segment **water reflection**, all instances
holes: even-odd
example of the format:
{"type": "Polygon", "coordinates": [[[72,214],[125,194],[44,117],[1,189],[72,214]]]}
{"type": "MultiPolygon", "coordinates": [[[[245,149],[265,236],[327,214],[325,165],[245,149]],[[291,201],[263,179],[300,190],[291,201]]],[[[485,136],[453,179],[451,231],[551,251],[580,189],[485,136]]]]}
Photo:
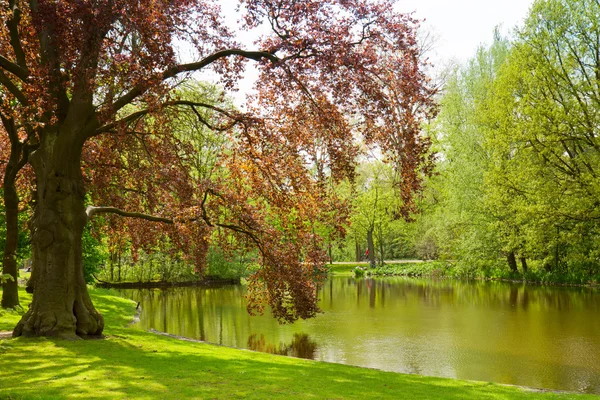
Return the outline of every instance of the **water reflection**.
{"type": "Polygon", "coordinates": [[[275,346],[274,344],[268,343],[263,334],[258,335],[253,333],[248,339],[247,349],[274,354],[290,356],[299,358],[314,359],[316,354],[317,346],[316,342],[310,339],[308,335],[295,333],[293,336],[292,342],[288,345],[282,342],[279,346],[275,346]]]}
{"type": "Polygon", "coordinates": [[[246,313],[243,286],[228,286],[217,288],[187,288],[123,291],[130,297],[142,303],[141,327],[154,329],[211,342],[273,353],[377,368],[393,371],[490,381],[537,387],[600,393],[600,297],[597,290],[586,288],[555,288],[493,282],[471,282],[419,280],[400,278],[360,279],[340,277],[329,280],[320,290],[321,306],[325,313],[314,319],[282,326],[270,317],[251,317],[246,313]]]}

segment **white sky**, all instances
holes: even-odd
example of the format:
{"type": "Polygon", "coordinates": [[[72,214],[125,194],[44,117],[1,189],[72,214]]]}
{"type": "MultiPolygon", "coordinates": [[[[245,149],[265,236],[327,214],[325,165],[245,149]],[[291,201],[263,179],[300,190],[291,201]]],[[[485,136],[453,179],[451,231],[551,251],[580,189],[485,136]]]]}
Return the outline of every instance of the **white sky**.
{"type": "MultiPolygon", "coordinates": [[[[474,55],[478,46],[484,43],[490,43],[493,37],[493,31],[496,26],[501,26],[504,34],[510,33],[515,26],[521,25],[528,12],[533,0],[399,0],[396,4],[396,11],[406,13],[414,11],[417,19],[424,20],[422,30],[432,32],[437,39],[432,52],[429,56],[431,61],[435,64],[435,69],[442,68],[451,60],[464,62],[474,55]]],[[[246,93],[250,91],[257,72],[251,67],[246,71],[245,78],[240,84],[240,92],[233,95],[238,105],[242,106],[246,93]]],[[[236,24],[233,15],[233,8],[237,1],[231,0],[220,0],[225,14],[232,19],[231,23],[236,24]]],[[[253,48],[249,42],[248,47],[253,48]]]]}
{"type": "Polygon", "coordinates": [[[435,54],[430,57],[437,64],[445,64],[451,59],[463,62],[473,56],[478,46],[483,43],[490,43],[493,37],[493,28],[501,24],[503,33],[510,33],[515,26],[521,25],[527,14],[534,0],[399,0],[396,6],[399,12],[414,12],[417,19],[426,19],[421,27],[434,33],[438,38],[435,47],[435,54]]]}

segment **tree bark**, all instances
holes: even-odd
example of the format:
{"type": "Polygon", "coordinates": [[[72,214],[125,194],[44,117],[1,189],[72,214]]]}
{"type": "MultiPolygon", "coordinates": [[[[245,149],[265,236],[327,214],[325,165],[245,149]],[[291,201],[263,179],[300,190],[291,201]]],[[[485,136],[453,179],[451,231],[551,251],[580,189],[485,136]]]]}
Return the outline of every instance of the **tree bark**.
{"type": "Polygon", "coordinates": [[[110,275],[110,281],[113,282],[114,282],[114,263],[116,258],[115,253],[111,252],[109,255],[110,275]]]}
{"type": "Polygon", "coordinates": [[[18,226],[18,207],[19,199],[15,184],[18,168],[19,161],[21,157],[21,147],[13,144],[8,164],[6,166],[3,184],[3,193],[6,216],[6,238],[3,256],[3,264],[2,273],[10,276],[13,279],[7,279],[3,281],[2,286],[3,291],[1,303],[2,308],[14,308],[20,305],[18,293],[17,272],[18,272],[16,256],[17,256],[19,231],[18,226]]]}
{"type": "Polygon", "coordinates": [[[516,259],[515,253],[512,251],[507,254],[507,259],[511,272],[518,272],[517,264],[516,259]]]}
{"type": "Polygon", "coordinates": [[[378,238],[380,254],[380,258],[379,262],[380,266],[384,266],[385,255],[384,242],[383,238],[383,234],[381,225],[379,225],[378,228],[378,238]]]}
{"type": "Polygon", "coordinates": [[[523,274],[526,274],[528,270],[528,266],[525,257],[521,257],[520,259],[522,267],[523,274]]]}
{"type": "Polygon", "coordinates": [[[104,325],[103,318],[94,308],[84,279],[82,261],[82,236],[87,217],[84,202],[85,191],[80,166],[81,151],[83,144],[71,130],[64,128],[59,132],[45,132],[39,149],[31,155],[30,159],[36,175],[37,191],[33,222],[32,245],[33,259],[32,278],[34,287],[33,300],[29,310],[23,317],[13,332],[13,336],[51,336],[72,339],[80,337],[101,335],[104,325]]]}
{"type": "Polygon", "coordinates": [[[367,245],[369,252],[369,263],[371,268],[375,268],[376,266],[375,255],[375,251],[373,237],[373,228],[367,230],[367,245]]]}

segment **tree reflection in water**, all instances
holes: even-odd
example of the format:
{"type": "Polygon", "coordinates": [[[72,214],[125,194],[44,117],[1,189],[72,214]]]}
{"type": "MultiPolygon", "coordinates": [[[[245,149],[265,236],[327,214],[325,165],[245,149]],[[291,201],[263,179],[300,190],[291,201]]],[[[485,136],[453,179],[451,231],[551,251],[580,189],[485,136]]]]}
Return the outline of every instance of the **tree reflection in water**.
{"type": "Polygon", "coordinates": [[[315,359],[317,347],[317,343],[310,339],[309,335],[304,333],[295,333],[293,336],[292,342],[288,345],[282,342],[278,346],[271,343],[266,343],[265,337],[262,333],[259,337],[257,334],[252,334],[248,339],[248,349],[256,351],[264,352],[273,354],[284,355],[298,358],[315,359]]]}

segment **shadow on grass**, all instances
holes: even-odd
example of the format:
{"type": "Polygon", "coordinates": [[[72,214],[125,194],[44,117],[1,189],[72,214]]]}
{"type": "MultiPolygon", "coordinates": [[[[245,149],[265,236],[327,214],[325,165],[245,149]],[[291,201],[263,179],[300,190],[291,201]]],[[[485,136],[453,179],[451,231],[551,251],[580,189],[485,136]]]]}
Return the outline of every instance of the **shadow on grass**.
{"type": "Polygon", "coordinates": [[[0,398],[174,398],[356,398],[465,399],[572,398],[577,396],[568,394],[526,392],[517,388],[484,383],[390,373],[374,370],[271,355],[205,344],[182,341],[126,327],[136,307],[128,300],[115,297],[108,291],[94,291],[93,300],[105,317],[108,337],[104,340],[66,341],[41,338],[5,340],[0,351],[0,398]]]}

